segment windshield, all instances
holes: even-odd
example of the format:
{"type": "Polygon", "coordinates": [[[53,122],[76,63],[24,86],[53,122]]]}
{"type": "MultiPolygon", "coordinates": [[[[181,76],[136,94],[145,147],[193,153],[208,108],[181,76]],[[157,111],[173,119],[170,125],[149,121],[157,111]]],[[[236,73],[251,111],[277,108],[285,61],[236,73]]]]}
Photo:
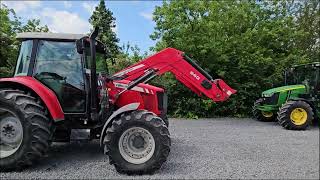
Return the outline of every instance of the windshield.
{"type": "Polygon", "coordinates": [[[35,72],[36,77],[41,76],[41,74],[49,72],[49,73],[53,73],[59,76],[64,79],[70,84],[80,89],[83,83],[82,67],[80,59],[82,57],[77,53],[76,49],[75,42],[66,42],[44,41],[40,41],[39,43],[37,56],[36,57],[36,63],[34,72],[35,72]]]}

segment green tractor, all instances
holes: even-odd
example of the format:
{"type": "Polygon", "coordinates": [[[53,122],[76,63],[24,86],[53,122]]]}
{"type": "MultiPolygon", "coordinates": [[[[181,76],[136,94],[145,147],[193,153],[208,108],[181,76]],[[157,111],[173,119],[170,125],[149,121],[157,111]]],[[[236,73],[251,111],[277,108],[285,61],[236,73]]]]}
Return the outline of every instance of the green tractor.
{"type": "Polygon", "coordinates": [[[285,86],[275,88],[262,92],[262,97],[255,102],[253,108],[253,114],[256,119],[260,121],[272,121],[277,120],[280,125],[287,129],[294,130],[305,130],[311,123],[320,118],[320,62],[315,62],[313,63],[293,66],[285,71],[285,86]]]}

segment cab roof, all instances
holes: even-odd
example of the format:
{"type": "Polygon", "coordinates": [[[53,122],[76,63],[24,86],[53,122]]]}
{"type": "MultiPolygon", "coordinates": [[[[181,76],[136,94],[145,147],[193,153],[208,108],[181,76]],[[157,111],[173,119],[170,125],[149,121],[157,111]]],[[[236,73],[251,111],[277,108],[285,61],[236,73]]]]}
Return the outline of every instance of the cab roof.
{"type": "Polygon", "coordinates": [[[87,35],[83,34],[76,34],[58,33],[52,33],[34,32],[26,32],[22,33],[18,33],[16,38],[19,39],[50,39],[67,40],[76,40],[80,39],[84,37],[88,37],[87,35]]]}
{"type": "Polygon", "coordinates": [[[303,67],[310,67],[311,66],[316,67],[320,67],[320,62],[311,62],[313,63],[309,63],[297,65],[293,65],[292,68],[303,67]]]}

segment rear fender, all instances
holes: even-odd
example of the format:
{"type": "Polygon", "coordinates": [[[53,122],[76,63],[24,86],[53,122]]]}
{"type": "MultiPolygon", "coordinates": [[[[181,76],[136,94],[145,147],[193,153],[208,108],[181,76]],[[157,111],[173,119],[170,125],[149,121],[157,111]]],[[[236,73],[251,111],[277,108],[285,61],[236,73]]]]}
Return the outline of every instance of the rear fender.
{"type": "Polygon", "coordinates": [[[136,110],[139,108],[140,103],[130,103],[132,104],[128,104],[120,108],[113,113],[108,119],[105,123],[101,132],[100,139],[100,146],[102,146],[102,142],[105,134],[106,132],[106,128],[111,124],[113,119],[119,115],[125,112],[136,110]]]}
{"type": "Polygon", "coordinates": [[[40,98],[47,108],[50,114],[54,121],[60,121],[65,119],[63,110],[54,92],[32,77],[24,76],[17,76],[19,77],[8,78],[4,78],[0,79],[0,87],[9,88],[7,87],[21,88],[30,90],[39,96],[40,98]]]}

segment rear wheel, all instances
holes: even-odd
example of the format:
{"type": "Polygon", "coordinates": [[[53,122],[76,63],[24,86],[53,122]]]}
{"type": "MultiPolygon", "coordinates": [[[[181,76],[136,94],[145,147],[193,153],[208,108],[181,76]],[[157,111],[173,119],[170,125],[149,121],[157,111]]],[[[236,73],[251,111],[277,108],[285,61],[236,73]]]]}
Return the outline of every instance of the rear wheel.
{"type": "Polygon", "coordinates": [[[104,139],[104,151],[109,157],[110,164],[113,164],[118,172],[128,174],[151,174],[158,170],[166,160],[169,154],[171,142],[168,129],[162,119],[151,112],[140,110],[122,114],[120,117],[114,120],[111,127],[107,129],[105,138],[104,139]]]}
{"type": "Polygon", "coordinates": [[[260,99],[257,100],[254,104],[253,109],[252,107],[252,112],[256,120],[266,122],[270,121],[274,121],[275,119],[275,114],[271,111],[262,111],[258,109],[257,108],[261,105],[262,101],[261,97],[260,99]]]}
{"type": "Polygon", "coordinates": [[[278,120],[279,124],[283,126],[284,128],[294,130],[304,130],[310,125],[314,118],[314,115],[313,110],[309,104],[303,101],[289,101],[283,105],[280,109],[278,113],[278,120]]]}
{"type": "Polygon", "coordinates": [[[0,90],[0,169],[5,171],[18,169],[18,170],[28,165],[32,165],[33,162],[43,156],[46,152],[48,148],[48,144],[52,135],[52,123],[45,115],[45,109],[37,102],[35,98],[19,90],[0,90]]]}

